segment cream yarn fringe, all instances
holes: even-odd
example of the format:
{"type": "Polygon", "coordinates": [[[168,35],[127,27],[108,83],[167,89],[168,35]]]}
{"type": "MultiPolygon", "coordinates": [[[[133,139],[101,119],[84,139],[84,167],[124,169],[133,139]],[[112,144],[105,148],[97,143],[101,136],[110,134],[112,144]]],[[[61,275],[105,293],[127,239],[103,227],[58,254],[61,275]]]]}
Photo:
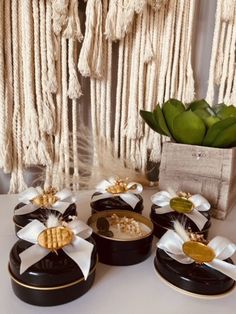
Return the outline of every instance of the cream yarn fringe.
{"type": "MultiPolygon", "coordinates": [[[[41,165],[45,167],[45,186],[54,185],[60,188],[66,186],[76,190],[80,188],[81,174],[84,170],[79,150],[83,135],[81,130],[80,99],[83,93],[80,83],[81,75],[90,78],[90,101],[93,163],[97,166],[101,166],[102,160],[98,160],[102,148],[125,166],[128,160],[134,169],[144,172],[148,160],[160,162],[162,141],[166,140],[153,132],[144,124],[139,115],[139,109],[152,110],[157,103],[161,104],[170,97],[189,102],[195,98],[193,71],[191,63],[192,49],[192,31],[196,1],[186,0],[86,0],[85,25],[81,25],[79,9],[84,4],[78,0],[0,0],[0,102],[6,106],[0,106],[0,165],[6,172],[11,172],[10,192],[16,192],[25,188],[23,173],[24,167],[41,165]]],[[[235,0],[222,1],[218,1],[207,97],[211,104],[216,96],[215,86],[219,86],[218,102],[236,103],[235,57],[236,25],[235,0]]],[[[85,166],[89,167],[87,158],[85,166]]],[[[88,105],[83,104],[85,110],[88,105]]]]}
{"type": "Polygon", "coordinates": [[[0,0],[0,100],[2,104],[0,111],[1,124],[0,129],[0,166],[6,172],[11,172],[10,192],[14,193],[23,190],[26,186],[23,175],[25,167],[41,165],[46,169],[45,185],[50,185],[54,183],[60,187],[65,186],[70,187],[72,183],[71,172],[78,178],[78,154],[75,139],[72,146],[69,137],[69,118],[71,114],[68,103],[72,102],[72,131],[77,141],[77,100],[82,94],[77,67],[78,53],[78,44],[83,39],[79,16],[79,0],[63,1],[53,0],[49,1],[39,0],[0,0]],[[71,167],[70,152],[72,148],[74,167],[71,167]]]}

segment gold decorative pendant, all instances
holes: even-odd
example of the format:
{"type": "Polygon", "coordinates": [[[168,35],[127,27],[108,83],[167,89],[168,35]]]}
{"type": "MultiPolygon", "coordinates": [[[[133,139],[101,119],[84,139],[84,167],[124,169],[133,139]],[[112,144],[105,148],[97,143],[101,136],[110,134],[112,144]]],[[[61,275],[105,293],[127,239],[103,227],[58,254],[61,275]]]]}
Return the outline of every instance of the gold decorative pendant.
{"type": "Polygon", "coordinates": [[[60,227],[54,227],[46,229],[39,234],[38,239],[38,244],[42,247],[48,249],[52,251],[55,251],[62,248],[67,245],[71,243],[73,238],[73,232],[69,229],[68,228],[59,226],[60,227]]]}
{"type": "Polygon", "coordinates": [[[175,197],[170,200],[170,207],[175,211],[179,213],[189,213],[193,210],[194,206],[194,204],[189,200],[185,198],[179,197],[175,197]]]}
{"type": "Polygon", "coordinates": [[[112,185],[106,189],[107,192],[113,194],[118,194],[125,193],[130,190],[131,191],[136,189],[137,188],[137,184],[134,183],[133,185],[128,188],[127,178],[126,180],[121,179],[117,179],[114,185],[112,185]]]}
{"type": "Polygon", "coordinates": [[[43,192],[44,193],[36,197],[32,200],[32,203],[37,206],[44,208],[52,207],[52,205],[58,201],[58,197],[55,195],[57,191],[53,188],[49,188],[43,192]]]}
{"type": "Polygon", "coordinates": [[[188,241],[184,243],[182,248],[184,253],[189,257],[193,259],[196,262],[201,264],[205,262],[210,262],[215,258],[215,254],[214,250],[205,244],[200,242],[194,241],[188,241]]]}
{"type": "Polygon", "coordinates": [[[128,191],[127,184],[124,180],[123,180],[120,179],[116,180],[115,184],[111,186],[106,189],[107,192],[113,194],[119,194],[124,193],[128,191]]]}

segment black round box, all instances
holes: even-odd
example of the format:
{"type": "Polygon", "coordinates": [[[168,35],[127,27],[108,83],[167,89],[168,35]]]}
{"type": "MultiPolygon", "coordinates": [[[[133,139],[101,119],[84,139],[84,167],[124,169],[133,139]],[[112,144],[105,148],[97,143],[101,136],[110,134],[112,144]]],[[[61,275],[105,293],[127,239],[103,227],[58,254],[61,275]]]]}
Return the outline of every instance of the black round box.
{"type": "Polygon", "coordinates": [[[105,210],[111,210],[116,209],[125,210],[129,210],[141,214],[143,209],[143,199],[141,195],[139,194],[134,194],[139,200],[134,209],[119,196],[117,195],[102,199],[94,201],[93,202],[93,197],[97,195],[101,195],[101,193],[97,192],[92,195],[92,196],[90,205],[92,210],[92,214],[105,210]]]}
{"type": "Polygon", "coordinates": [[[20,267],[20,259],[19,254],[32,245],[32,244],[23,240],[18,240],[10,252],[9,271],[13,290],[16,296],[26,303],[41,306],[52,306],[66,303],[80,297],[90,289],[93,283],[95,276],[95,272],[97,257],[96,245],[91,236],[88,241],[94,244],[94,248],[91,257],[91,261],[90,272],[86,281],[78,265],[61,249],[56,252],[58,253],[51,252],[45,257],[30,267],[22,274],[19,273],[20,267]]]}
{"type": "Polygon", "coordinates": [[[183,226],[184,224],[186,231],[189,227],[190,228],[192,232],[196,233],[203,234],[205,239],[207,239],[210,226],[211,226],[210,217],[210,211],[201,212],[201,214],[205,216],[208,219],[202,230],[199,230],[199,229],[193,221],[185,215],[184,214],[173,211],[169,213],[161,214],[156,213],[156,209],[160,208],[160,207],[154,204],[153,204],[151,208],[150,218],[154,226],[154,234],[157,238],[161,238],[168,229],[173,229],[173,221],[174,221],[178,220],[183,226]]]}
{"type": "MultiPolygon", "coordinates": [[[[62,214],[58,211],[54,209],[49,209],[40,207],[38,208],[34,211],[30,213],[22,215],[14,215],[13,217],[13,221],[15,225],[15,231],[16,233],[22,228],[35,219],[39,220],[39,221],[44,223],[47,219],[50,214],[56,215],[58,217],[65,221],[66,221],[70,220],[68,216],[77,216],[77,212],[76,205],[75,203],[70,204],[63,214],[62,214]]],[[[14,210],[14,213],[20,208],[27,204],[23,203],[20,203],[18,204],[17,204],[14,210]]]]}
{"type": "MultiPolygon", "coordinates": [[[[154,261],[154,265],[158,273],[166,280],[170,283],[179,288],[192,293],[203,295],[217,295],[225,293],[230,290],[234,287],[235,281],[229,277],[222,273],[204,264],[193,263],[189,264],[183,264],[173,259],[167,254],[162,250],[158,248],[156,252],[156,256],[154,261]]],[[[226,261],[233,264],[232,259],[227,259],[226,261]]]]}
{"type": "Polygon", "coordinates": [[[141,238],[139,238],[132,240],[121,240],[114,238],[110,238],[99,234],[94,231],[92,235],[96,243],[98,252],[98,257],[100,262],[110,265],[123,266],[136,264],[141,262],[148,258],[151,252],[152,241],[153,237],[153,225],[150,220],[140,214],[129,211],[119,210],[110,210],[97,213],[91,216],[88,221],[88,226],[92,224],[100,217],[104,217],[111,216],[114,212],[117,216],[122,217],[133,218],[137,221],[142,222],[150,228],[150,233],[141,238]]]}

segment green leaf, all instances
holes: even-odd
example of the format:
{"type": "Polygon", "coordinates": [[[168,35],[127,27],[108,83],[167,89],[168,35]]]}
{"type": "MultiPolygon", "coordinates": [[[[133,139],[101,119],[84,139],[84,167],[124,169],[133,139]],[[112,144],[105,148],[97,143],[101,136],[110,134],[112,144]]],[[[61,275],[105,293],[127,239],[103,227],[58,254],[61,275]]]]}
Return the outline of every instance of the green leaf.
{"type": "Polygon", "coordinates": [[[188,109],[194,111],[201,108],[202,109],[204,109],[210,107],[206,100],[204,99],[200,99],[202,100],[197,100],[192,102],[188,105],[188,109]]]}
{"type": "Polygon", "coordinates": [[[213,107],[213,109],[216,113],[217,115],[219,111],[226,107],[228,107],[223,103],[219,103],[221,104],[215,104],[213,107]]]}
{"type": "Polygon", "coordinates": [[[163,131],[164,135],[171,137],[172,137],[170,132],[167,126],[164,116],[160,107],[158,103],[157,105],[153,112],[154,116],[154,118],[162,131],[163,131]]]}
{"type": "Polygon", "coordinates": [[[236,117],[236,107],[232,105],[228,106],[224,105],[225,106],[221,106],[223,107],[218,111],[217,116],[223,120],[224,119],[231,117],[236,117]]]}
{"type": "Polygon", "coordinates": [[[205,137],[202,144],[205,146],[212,146],[213,143],[216,139],[219,134],[223,133],[225,129],[232,125],[236,123],[236,119],[235,117],[231,117],[223,120],[221,120],[213,125],[213,126],[209,128],[205,137]]]}
{"type": "Polygon", "coordinates": [[[219,120],[221,119],[215,116],[210,116],[204,120],[205,123],[208,129],[214,125],[216,123],[222,120],[219,120]]]}
{"type": "Polygon", "coordinates": [[[224,132],[221,132],[217,137],[213,143],[212,146],[214,147],[223,148],[227,148],[232,147],[236,145],[236,123],[234,123],[234,124],[225,129],[224,128],[224,132]]]}
{"type": "Polygon", "coordinates": [[[155,118],[154,119],[154,115],[153,112],[146,111],[142,110],[140,110],[140,114],[143,119],[148,125],[151,129],[158,133],[162,135],[166,135],[159,126],[155,118]]]}
{"type": "Polygon", "coordinates": [[[211,114],[204,108],[198,108],[200,109],[196,109],[195,111],[192,111],[197,115],[203,120],[205,121],[207,118],[211,116],[211,114]]]}
{"type": "Polygon", "coordinates": [[[173,122],[176,117],[181,113],[185,111],[185,107],[184,107],[183,103],[175,99],[170,99],[164,103],[162,109],[163,115],[164,113],[165,120],[173,138],[173,122]]]}
{"type": "Polygon", "coordinates": [[[174,127],[173,134],[175,139],[180,143],[196,145],[201,145],[203,139],[206,131],[206,128],[204,122],[194,113],[190,110],[184,112],[180,114],[175,118],[173,123],[174,127]]]}
{"type": "Polygon", "coordinates": [[[221,120],[219,119],[221,118],[216,117],[215,113],[210,107],[208,108],[200,108],[195,110],[194,113],[198,115],[204,122],[207,127],[208,128],[212,126],[215,123],[221,120]]]}

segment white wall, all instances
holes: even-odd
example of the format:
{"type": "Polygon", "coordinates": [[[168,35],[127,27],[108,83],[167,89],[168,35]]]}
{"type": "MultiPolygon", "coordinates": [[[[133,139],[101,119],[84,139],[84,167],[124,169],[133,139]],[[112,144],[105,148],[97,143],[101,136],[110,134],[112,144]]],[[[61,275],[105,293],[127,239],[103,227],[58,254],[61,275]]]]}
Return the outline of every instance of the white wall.
{"type": "Polygon", "coordinates": [[[205,98],[208,82],[208,73],[210,61],[213,35],[215,19],[215,15],[217,0],[196,0],[197,2],[196,6],[195,19],[194,31],[193,42],[193,68],[195,76],[196,88],[196,98],[205,98]]]}

